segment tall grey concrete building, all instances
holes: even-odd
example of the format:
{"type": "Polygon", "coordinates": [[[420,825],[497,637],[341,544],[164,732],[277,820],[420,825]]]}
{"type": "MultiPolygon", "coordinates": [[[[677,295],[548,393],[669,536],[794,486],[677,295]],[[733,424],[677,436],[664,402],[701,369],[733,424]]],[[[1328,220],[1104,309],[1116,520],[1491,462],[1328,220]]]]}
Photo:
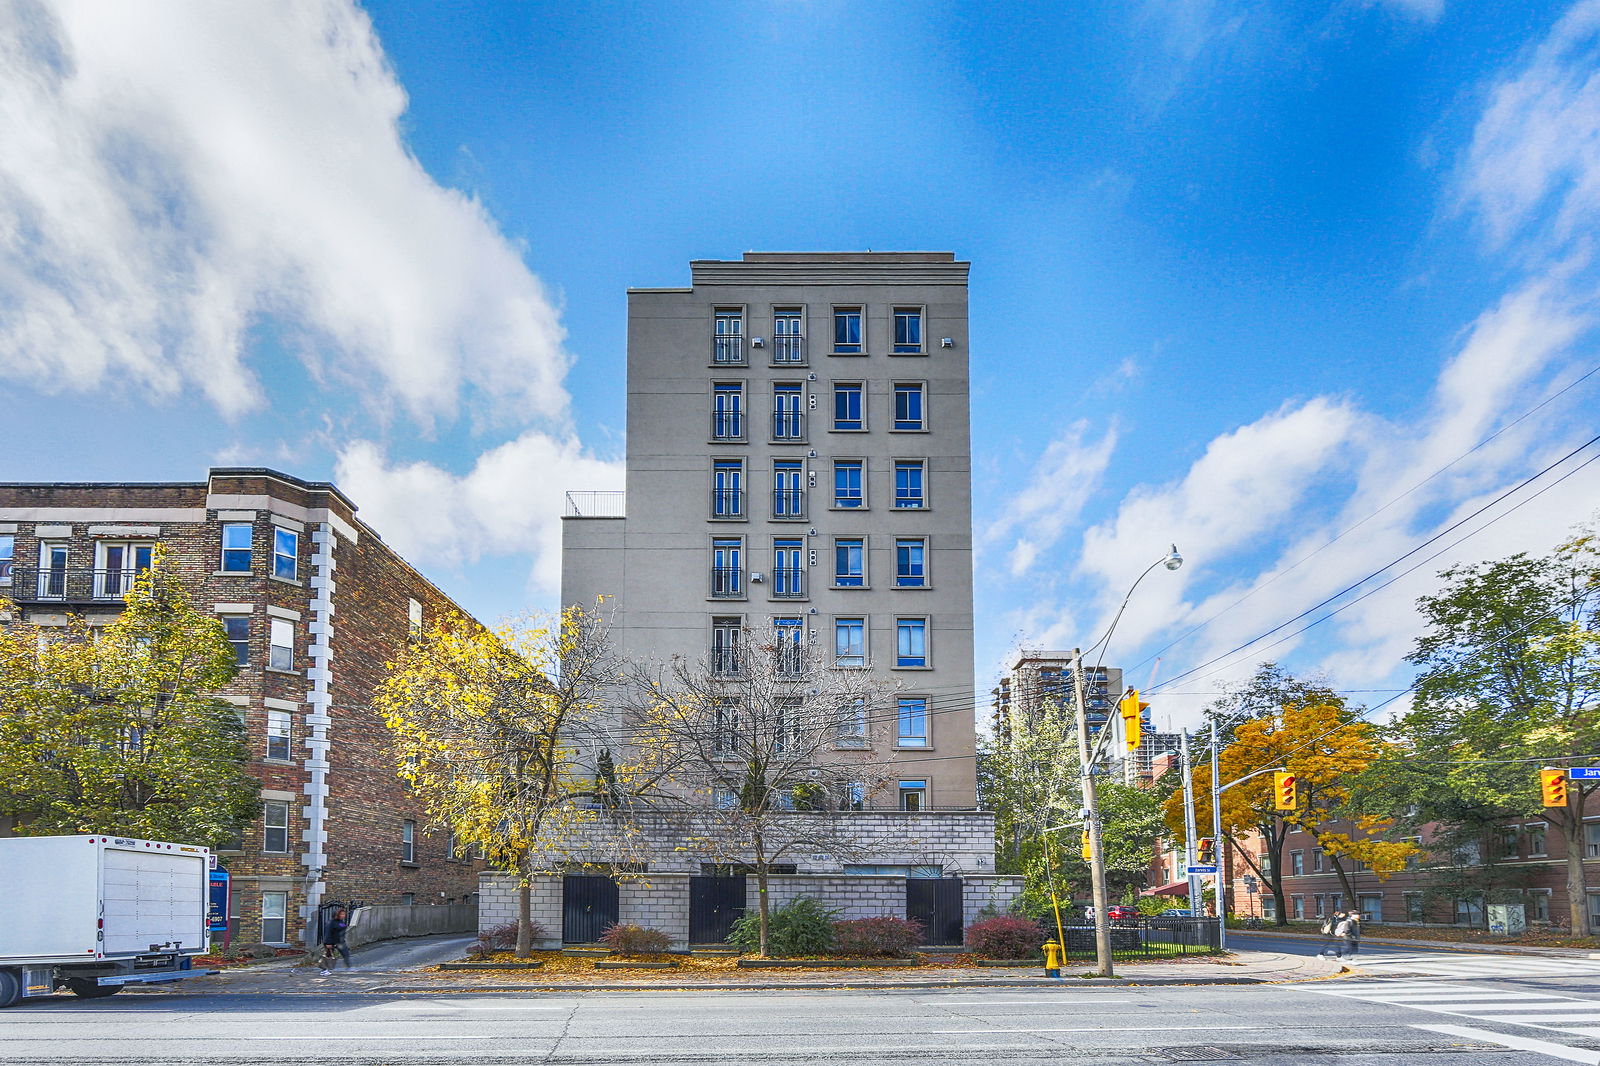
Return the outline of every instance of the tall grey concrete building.
{"type": "MultiPolygon", "coordinates": [[[[890,760],[896,780],[869,803],[910,809],[975,806],[967,264],[948,253],[748,253],[739,261],[692,261],[690,287],[629,290],[626,493],[569,493],[563,532],[562,602],[592,604],[599,595],[615,596],[615,636],[623,653],[665,661],[675,656],[715,663],[751,633],[840,669],[868,669],[895,686],[879,713],[891,721],[875,758],[890,760]]],[[[860,758],[860,744],[841,736],[839,759],[860,758]]]]}

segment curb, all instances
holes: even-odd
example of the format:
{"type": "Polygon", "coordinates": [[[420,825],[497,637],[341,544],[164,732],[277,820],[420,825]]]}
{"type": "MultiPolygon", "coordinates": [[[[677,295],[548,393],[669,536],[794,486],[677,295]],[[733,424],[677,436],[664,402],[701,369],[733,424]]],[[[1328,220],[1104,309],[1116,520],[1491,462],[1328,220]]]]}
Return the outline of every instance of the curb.
{"type": "MultiPolygon", "coordinates": [[[[1470,944],[1453,941],[1437,941],[1362,935],[1360,944],[1380,944],[1386,946],[1413,947],[1472,953],[1476,952],[1593,959],[1600,959],[1600,952],[1571,948],[1548,948],[1533,946],[1498,944],[1470,944]]],[[[1268,938],[1318,941],[1325,939],[1321,934],[1264,930],[1230,930],[1228,935],[1259,936],[1268,938]]]]}
{"type": "Polygon", "coordinates": [[[1141,987],[1161,985],[1249,985],[1273,983],[1274,978],[1225,976],[1212,978],[1162,977],[1138,979],[1065,977],[1060,979],[1040,978],[1034,981],[969,979],[929,980],[918,982],[793,982],[758,984],[686,983],[617,983],[600,986],[538,985],[452,987],[391,985],[369,988],[361,991],[376,994],[421,994],[445,991],[475,993],[537,993],[711,991],[732,992],[801,990],[908,991],[966,988],[1027,988],[1051,990],[1065,990],[1083,987],[1141,987]]]}

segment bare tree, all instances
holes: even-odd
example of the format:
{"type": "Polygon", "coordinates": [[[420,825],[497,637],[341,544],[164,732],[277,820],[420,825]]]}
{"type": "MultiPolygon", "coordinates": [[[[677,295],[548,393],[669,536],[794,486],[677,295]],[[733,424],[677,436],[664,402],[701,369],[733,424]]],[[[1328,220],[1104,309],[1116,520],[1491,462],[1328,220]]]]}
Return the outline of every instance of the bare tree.
{"type": "Polygon", "coordinates": [[[639,691],[646,695],[645,730],[656,737],[672,785],[661,794],[684,821],[687,844],[716,862],[748,866],[758,880],[760,951],[767,952],[769,920],[769,878],[777,863],[802,851],[823,851],[845,859],[864,852],[860,820],[852,818],[887,781],[887,765],[872,754],[887,741],[883,710],[887,688],[863,669],[824,667],[801,640],[798,626],[793,636],[780,628],[759,644],[750,629],[730,630],[702,662],[675,660],[664,667],[638,667],[639,691]]]}

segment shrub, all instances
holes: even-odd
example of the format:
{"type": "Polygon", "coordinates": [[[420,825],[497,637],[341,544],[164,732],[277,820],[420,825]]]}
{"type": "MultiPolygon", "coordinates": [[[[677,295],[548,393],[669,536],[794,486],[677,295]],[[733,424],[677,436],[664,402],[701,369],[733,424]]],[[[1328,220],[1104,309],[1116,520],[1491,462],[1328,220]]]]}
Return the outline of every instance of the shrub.
{"type": "Polygon", "coordinates": [[[1039,925],[1032,920],[1011,916],[997,916],[973,923],[966,931],[966,944],[975,954],[994,959],[1028,959],[1040,954],[1043,940],[1039,925]]]}
{"type": "Polygon", "coordinates": [[[631,956],[666,952],[670,944],[670,937],[665,931],[632,924],[617,923],[610,926],[600,934],[599,941],[617,954],[631,956]]]}
{"type": "MultiPolygon", "coordinates": [[[[473,954],[484,955],[515,950],[517,941],[518,925],[515,921],[481,931],[472,948],[473,954]]],[[[531,922],[531,940],[536,942],[544,937],[543,927],[538,922],[531,922]]]]}
{"type": "Polygon", "coordinates": [[[922,924],[918,921],[889,916],[835,921],[832,925],[835,952],[843,955],[873,957],[907,957],[920,942],[922,934],[922,924]]]}
{"type": "MultiPolygon", "coordinates": [[[[833,919],[836,913],[808,897],[799,897],[788,904],[769,912],[768,952],[773,956],[823,955],[833,947],[833,919]]],[[[748,953],[759,952],[759,913],[751,909],[734,922],[728,941],[748,953]]]]}

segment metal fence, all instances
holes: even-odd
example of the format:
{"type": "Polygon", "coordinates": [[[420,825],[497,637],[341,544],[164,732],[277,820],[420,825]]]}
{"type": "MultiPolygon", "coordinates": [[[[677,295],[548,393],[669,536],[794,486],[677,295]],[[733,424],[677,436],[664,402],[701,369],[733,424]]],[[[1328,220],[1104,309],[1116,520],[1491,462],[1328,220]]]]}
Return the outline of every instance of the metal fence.
{"type": "MultiPolygon", "coordinates": [[[[1138,917],[1140,918],[1111,920],[1111,947],[1114,956],[1121,958],[1152,958],[1213,953],[1220,950],[1218,920],[1214,918],[1186,918],[1138,917]]],[[[1095,926],[1077,919],[1064,927],[1066,958],[1092,958],[1096,957],[1095,926]]],[[[1039,922],[1044,937],[1054,940],[1058,935],[1053,916],[1039,922]]]]}

